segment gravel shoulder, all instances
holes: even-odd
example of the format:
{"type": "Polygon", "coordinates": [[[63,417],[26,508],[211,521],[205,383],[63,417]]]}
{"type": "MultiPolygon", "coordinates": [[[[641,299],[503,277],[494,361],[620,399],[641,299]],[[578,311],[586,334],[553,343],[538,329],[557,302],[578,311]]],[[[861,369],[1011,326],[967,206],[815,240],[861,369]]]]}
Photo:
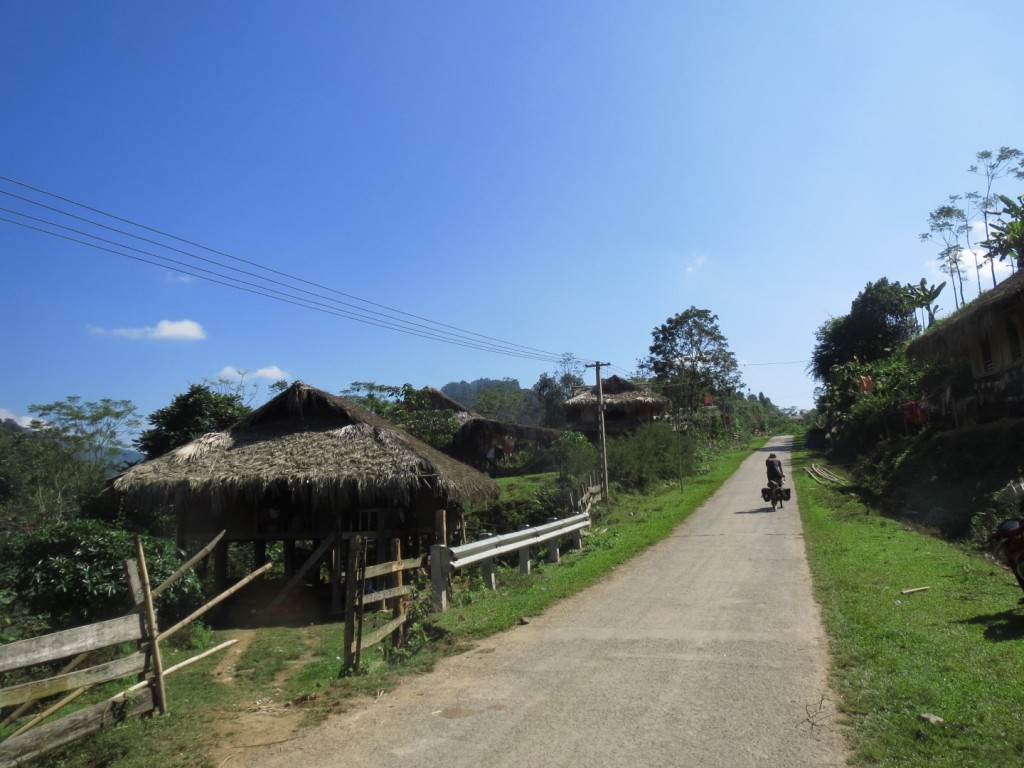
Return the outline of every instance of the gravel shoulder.
{"type": "Polygon", "coordinates": [[[433,672],[403,682],[394,692],[331,719],[289,741],[246,753],[244,762],[254,768],[290,768],[300,759],[305,768],[347,766],[444,765],[448,768],[488,766],[815,766],[844,766],[848,755],[833,694],[827,685],[827,643],[807,566],[796,491],[785,508],[774,511],[759,498],[768,450],[778,453],[789,473],[790,439],[778,437],[748,459],[716,494],[667,538],[586,591],[561,602],[529,623],[482,641],[470,651],[441,661],[433,672]]]}

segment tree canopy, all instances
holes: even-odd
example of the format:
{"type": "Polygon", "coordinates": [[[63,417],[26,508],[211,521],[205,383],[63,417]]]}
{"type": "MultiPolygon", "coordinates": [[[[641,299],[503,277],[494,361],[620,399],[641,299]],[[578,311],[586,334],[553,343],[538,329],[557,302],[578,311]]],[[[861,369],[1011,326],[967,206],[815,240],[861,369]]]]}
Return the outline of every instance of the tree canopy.
{"type": "Polygon", "coordinates": [[[852,362],[866,363],[886,357],[902,344],[913,338],[918,329],[914,307],[908,302],[906,289],[897,282],[891,282],[885,277],[865,286],[852,303],[849,314],[825,321],[816,332],[817,343],[813,351],[809,370],[817,380],[827,384],[832,367],[852,362]]]}
{"type": "Polygon", "coordinates": [[[704,395],[729,395],[743,387],[737,361],[717,323],[719,317],[708,310],[692,307],[670,318],[652,331],[653,341],[649,349],[649,356],[640,362],[641,370],[652,375],[658,388],[672,401],[675,406],[691,413],[697,404],[703,401],[704,395]]]}
{"type": "Polygon", "coordinates": [[[142,432],[135,442],[136,447],[149,459],[156,458],[209,432],[223,431],[252,411],[244,402],[240,391],[218,392],[206,384],[192,384],[186,392],[175,396],[169,405],[155,411],[147,418],[152,427],[142,432]]]}

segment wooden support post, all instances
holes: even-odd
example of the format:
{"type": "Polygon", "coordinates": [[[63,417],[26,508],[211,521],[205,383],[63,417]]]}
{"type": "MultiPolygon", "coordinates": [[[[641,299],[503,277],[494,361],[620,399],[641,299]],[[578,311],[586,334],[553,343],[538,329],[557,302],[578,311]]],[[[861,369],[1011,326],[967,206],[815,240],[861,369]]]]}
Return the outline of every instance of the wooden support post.
{"type": "MultiPolygon", "coordinates": [[[[549,540],[548,545],[548,553],[547,562],[552,564],[560,562],[559,539],[556,537],[549,540]]],[[[558,522],[556,517],[547,518],[548,523],[558,522]]]]}
{"type": "Polygon", "coordinates": [[[222,540],[217,543],[214,552],[214,591],[219,593],[225,589],[227,580],[228,562],[228,541],[222,540]]]}
{"type": "MultiPolygon", "coordinates": [[[[392,600],[392,616],[394,621],[403,620],[392,633],[391,638],[394,649],[400,647],[403,641],[404,631],[404,620],[405,612],[404,595],[398,594],[392,600]]],[[[400,563],[402,559],[402,548],[401,539],[394,537],[391,541],[391,560],[400,563]]],[[[391,586],[396,589],[401,589],[404,585],[404,574],[403,570],[397,570],[393,576],[393,582],[391,586]]]]}
{"type": "Polygon", "coordinates": [[[350,538],[348,556],[345,571],[345,624],[343,638],[343,666],[339,677],[354,669],[355,665],[354,645],[356,626],[357,575],[359,570],[359,559],[363,546],[363,536],[355,535],[350,538]]]}
{"type": "Polygon", "coordinates": [[[296,547],[295,540],[291,539],[287,539],[283,543],[284,569],[286,578],[294,575],[296,564],[296,547]]]}
{"type": "Polygon", "coordinates": [[[267,544],[266,540],[257,540],[253,542],[253,558],[252,569],[256,570],[267,562],[267,544]]]}
{"type": "Polygon", "coordinates": [[[451,554],[449,548],[436,544],[430,548],[430,564],[432,587],[432,606],[436,611],[443,612],[448,609],[449,602],[447,584],[447,577],[450,570],[451,554]]]}
{"type": "Polygon", "coordinates": [[[575,550],[582,551],[583,547],[583,540],[582,529],[578,529],[572,532],[572,545],[575,550]]]}
{"type": "Polygon", "coordinates": [[[342,564],[345,551],[345,545],[342,535],[342,527],[340,517],[336,529],[336,539],[331,562],[331,613],[337,616],[344,613],[344,608],[342,588],[342,564]]]}
{"type": "Polygon", "coordinates": [[[163,675],[163,668],[159,643],[159,632],[151,594],[149,577],[141,538],[136,538],[136,553],[144,600],[148,640],[155,685],[155,695],[157,708],[161,716],[167,712],[166,693],[163,675]]]}

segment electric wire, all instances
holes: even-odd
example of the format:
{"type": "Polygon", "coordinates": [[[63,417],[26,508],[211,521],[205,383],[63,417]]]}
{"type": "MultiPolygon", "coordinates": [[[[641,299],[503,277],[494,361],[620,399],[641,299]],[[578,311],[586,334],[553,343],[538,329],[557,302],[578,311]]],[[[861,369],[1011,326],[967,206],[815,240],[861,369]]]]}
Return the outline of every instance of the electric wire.
{"type": "MultiPolygon", "coordinates": [[[[390,330],[458,346],[544,362],[555,362],[555,359],[526,353],[492,348],[424,332],[414,331],[381,321],[360,317],[349,312],[311,301],[290,296],[284,293],[226,276],[192,265],[173,266],[157,262],[73,237],[0,216],[1,221],[126,258],[142,263],[167,269],[216,284],[301,307],[318,311],[390,330]],[[190,269],[208,273],[214,277],[190,271],[190,269]]],[[[164,261],[183,264],[167,257],[142,252],[164,261]]],[[[138,250],[119,243],[119,247],[138,250]]]]}
{"type": "MultiPolygon", "coordinates": [[[[365,310],[345,302],[339,302],[309,291],[293,288],[277,280],[267,282],[305,293],[318,298],[324,298],[337,304],[350,307],[352,311],[340,310],[329,312],[338,316],[361,321],[384,328],[441,341],[452,341],[471,348],[539,360],[550,361],[550,357],[528,353],[524,350],[514,349],[476,341],[468,337],[454,335],[449,338],[439,334],[436,330],[420,324],[408,324],[421,330],[412,331],[398,324],[398,320],[378,313],[367,314],[365,310]],[[387,322],[392,319],[397,322],[387,322]]],[[[222,278],[213,282],[230,287],[235,283],[261,289],[270,292],[258,294],[274,298],[288,297],[288,303],[326,310],[333,310],[332,305],[297,296],[262,285],[211,270],[166,256],[105,238],[51,221],[32,216],[1,206],[0,210],[46,225],[59,228],[94,240],[138,253],[222,278]],[[222,280],[234,281],[228,284],[222,280]]],[[[169,267],[165,264],[159,264],[143,259],[135,259],[144,263],[173,269],[180,272],[185,270],[169,267]]],[[[55,236],[60,235],[37,227],[28,227],[36,231],[55,236]]],[[[265,279],[244,270],[233,270],[260,279],[265,279]]],[[[87,242],[73,238],[63,238],[81,244],[90,245],[87,242]]],[[[108,252],[124,256],[128,255],[118,251],[102,248],[108,252]]],[[[215,261],[199,259],[203,261],[224,267],[215,261]]],[[[3,217],[8,223],[21,224],[3,217]]],[[[203,275],[185,273],[203,279],[203,275]]]]}
{"type": "MultiPolygon", "coordinates": [[[[337,295],[352,299],[366,305],[380,308],[392,313],[422,321],[436,327],[432,329],[417,323],[411,323],[398,317],[362,308],[352,304],[334,299],[294,286],[244,270],[221,263],[146,237],[112,227],[101,223],[63,210],[9,191],[0,189],[1,193],[32,205],[44,208],[55,212],[119,234],[153,244],[159,247],[179,253],[188,257],[214,264],[219,267],[251,276],[264,281],[277,284],[294,291],[298,291],[344,305],[361,312],[371,315],[379,315],[389,321],[404,323],[424,329],[429,333],[438,334],[447,334],[455,338],[473,343],[467,336],[475,337],[489,344],[485,347],[474,347],[501,353],[506,349],[508,354],[515,356],[522,356],[554,362],[562,361],[563,355],[527,346],[505,341],[437,321],[390,307],[389,306],[358,297],[348,293],[281,271],[209,247],[116,215],[43,189],[24,183],[6,176],[0,175],[0,179],[8,182],[84,209],[153,233],[168,238],[238,262],[246,264],[269,273],[284,277],[290,280],[324,290],[337,295]],[[459,331],[453,335],[451,331],[459,331]],[[451,329],[449,331],[436,329],[451,329]]],[[[26,214],[8,209],[2,209],[15,214],[34,219],[26,214]]],[[[394,330],[403,330],[391,325],[383,325],[394,330]]],[[[45,234],[55,234],[36,228],[32,228],[45,234]]],[[[130,248],[132,247],[122,243],[116,243],[120,247],[130,248]]],[[[64,227],[52,222],[45,222],[51,226],[64,227]]],[[[91,234],[78,232],[88,237],[97,237],[91,234]]],[[[435,334],[427,337],[441,340],[435,334]]],[[[20,224],[8,219],[8,223],[20,224]]],[[[221,275],[227,279],[235,279],[225,276],[221,275]]],[[[192,265],[188,265],[193,268],[200,269],[192,265]]],[[[166,258],[151,254],[159,258],[166,258]]],[[[414,333],[413,335],[423,335],[414,333]]]]}
{"type": "Polygon", "coordinates": [[[521,358],[557,363],[563,362],[566,356],[506,341],[436,321],[361,298],[176,236],[1,175],[0,179],[147,231],[312,287],[393,313],[389,314],[366,308],[201,256],[165,243],[95,221],[1,188],[0,193],[27,203],[120,235],[142,241],[181,255],[285,289],[281,290],[208,269],[64,225],[4,207],[0,209],[19,217],[157,259],[165,263],[158,263],[117,250],[4,217],[0,217],[4,222],[154,266],[167,269],[220,285],[410,335],[474,349],[521,358]],[[414,323],[402,318],[412,318],[423,323],[414,323]],[[288,293],[297,292],[313,298],[288,293]],[[313,299],[323,299],[327,304],[313,299]]]}

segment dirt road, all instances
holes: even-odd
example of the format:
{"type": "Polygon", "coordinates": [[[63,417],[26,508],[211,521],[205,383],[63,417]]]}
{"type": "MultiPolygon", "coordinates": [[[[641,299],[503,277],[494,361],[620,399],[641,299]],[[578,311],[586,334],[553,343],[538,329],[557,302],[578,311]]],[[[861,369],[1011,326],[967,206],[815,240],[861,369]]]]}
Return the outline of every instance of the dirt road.
{"type": "Polygon", "coordinates": [[[686,767],[691,766],[836,766],[845,764],[846,753],[833,696],[826,685],[826,644],[809,577],[796,499],[775,512],[759,498],[769,448],[780,455],[788,472],[789,440],[776,438],[765,450],[754,453],[712,499],[669,537],[582,594],[562,602],[527,624],[481,642],[475,649],[442,662],[433,673],[408,681],[376,702],[334,718],[291,741],[246,754],[242,762],[255,768],[414,766],[475,767],[490,766],[686,767]]]}

